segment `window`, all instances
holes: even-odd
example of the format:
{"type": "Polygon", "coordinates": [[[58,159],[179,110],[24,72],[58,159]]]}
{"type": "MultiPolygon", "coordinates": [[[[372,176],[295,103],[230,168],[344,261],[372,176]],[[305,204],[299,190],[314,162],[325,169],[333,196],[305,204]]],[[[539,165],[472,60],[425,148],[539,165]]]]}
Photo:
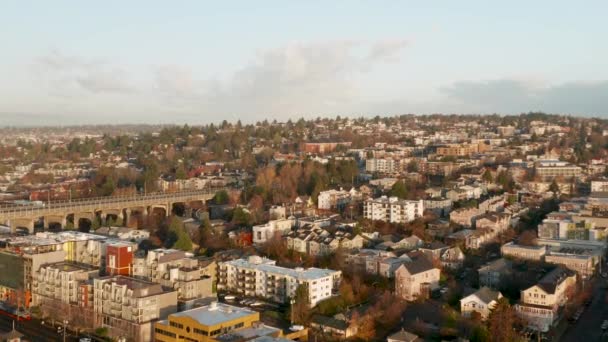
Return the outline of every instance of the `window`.
{"type": "Polygon", "coordinates": [[[172,338],[176,338],[176,334],[157,328],[155,329],[155,333],[156,333],[160,335],[167,336],[172,338]]]}

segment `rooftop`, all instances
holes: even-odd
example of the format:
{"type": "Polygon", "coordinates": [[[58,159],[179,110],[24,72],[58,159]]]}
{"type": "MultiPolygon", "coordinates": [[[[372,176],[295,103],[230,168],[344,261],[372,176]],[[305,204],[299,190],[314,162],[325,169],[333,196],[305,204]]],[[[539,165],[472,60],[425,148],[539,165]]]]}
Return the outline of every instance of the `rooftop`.
{"type": "Polygon", "coordinates": [[[212,304],[205,306],[172,314],[168,317],[170,321],[172,317],[188,317],[197,321],[200,325],[211,326],[257,314],[255,311],[245,308],[238,307],[222,303],[214,302],[212,304]]]}
{"type": "Polygon", "coordinates": [[[310,268],[306,269],[302,268],[297,268],[293,269],[277,266],[270,259],[253,256],[246,259],[239,259],[226,262],[228,264],[241,268],[247,268],[254,269],[269,273],[288,276],[302,280],[312,280],[330,276],[340,271],[338,271],[328,269],[310,268]]]}

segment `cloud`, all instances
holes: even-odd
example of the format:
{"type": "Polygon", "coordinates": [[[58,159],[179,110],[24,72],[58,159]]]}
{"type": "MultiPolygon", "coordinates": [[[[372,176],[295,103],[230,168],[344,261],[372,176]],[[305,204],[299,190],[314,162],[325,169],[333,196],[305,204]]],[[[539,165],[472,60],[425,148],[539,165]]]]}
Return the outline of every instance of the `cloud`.
{"type": "Polygon", "coordinates": [[[165,66],[156,68],[156,87],[172,106],[182,102],[181,108],[186,109],[185,102],[193,110],[199,110],[211,113],[245,116],[255,120],[273,117],[317,115],[350,109],[354,111],[358,98],[357,78],[363,73],[370,70],[379,63],[384,63],[390,58],[395,58],[405,45],[403,41],[385,41],[372,43],[350,40],[315,42],[310,43],[294,42],[282,47],[263,51],[256,54],[255,58],[224,80],[199,80],[191,69],[177,66],[165,66]]]}
{"type": "Polygon", "coordinates": [[[393,40],[386,40],[374,43],[371,48],[368,56],[368,60],[375,60],[382,59],[386,61],[395,61],[397,56],[399,52],[407,46],[407,41],[403,39],[395,39],[393,40]]]}
{"type": "Polygon", "coordinates": [[[34,63],[34,69],[40,81],[49,88],[49,93],[57,95],[70,96],[76,95],[75,92],[84,92],[100,94],[105,93],[121,93],[130,92],[135,90],[134,86],[130,84],[128,79],[129,75],[123,68],[111,64],[103,60],[95,59],[88,59],[81,57],[67,55],[59,51],[55,50],[47,54],[36,59],[34,63]]]}
{"type": "Polygon", "coordinates": [[[517,113],[535,110],[568,114],[579,114],[608,116],[608,81],[585,82],[581,81],[539,86],[531,82],[509,79],[498,79],[500,80],[476,81],[462,81],[440,88],[440,92],[446,97],[446,103],[458,108],[471,111],[509,113],[517,113]]]}

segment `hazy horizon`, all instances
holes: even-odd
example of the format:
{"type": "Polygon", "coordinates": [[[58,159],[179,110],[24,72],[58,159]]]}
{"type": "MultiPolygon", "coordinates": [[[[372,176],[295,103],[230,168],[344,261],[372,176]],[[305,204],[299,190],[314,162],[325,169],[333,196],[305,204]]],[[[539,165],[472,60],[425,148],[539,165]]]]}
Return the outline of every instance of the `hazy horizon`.
{"type": "Polygon", "coordinates": [[[224,120],[250,122],[322,117],[415,114],[517,114],[531,111],[608,118],[608,47],[603,15],[608,9],[607,2],[591,1],[584,6],[566,1],[511,2],[502,4],[473,1],[435,4],[412,2],[267,2],[263,4],[237,1],[217,3],[183,1],[178,4],[155,1],[125,3],[116,1],[88,4],[60,1],[45,3],[12,0],[1,10],[3,51],[0,61],[0,126],[27,126],[142,123],[161,124],[183,123],[202,124],[224,120]]]}

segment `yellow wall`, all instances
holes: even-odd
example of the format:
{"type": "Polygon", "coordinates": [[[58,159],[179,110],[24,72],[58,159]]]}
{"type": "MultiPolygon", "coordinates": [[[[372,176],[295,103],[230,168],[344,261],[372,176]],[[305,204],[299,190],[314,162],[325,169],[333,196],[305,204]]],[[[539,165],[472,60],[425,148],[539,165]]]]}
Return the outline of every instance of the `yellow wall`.
{"type": "Polygon", "coordinates": [[[215,336],[205,336],[200,334],[194,330],[195,328],[204,331],[206,331],[209,335],[211,331],[220,330],[224,327],[231,327],[242,322],[244,326],[238,329],[242,329],[251,327],[253,323],[260,320],[259,313],[255,312],[250,315],[233,320],[223,322],[219,324],[211,326],[207,326],[200,324],[195,320],[189,317],[179,317],[169,316],[168,322],[166,324],[162,324],[159,322],[155,323],[154,328],[173,333],[176,335],[175,339],[171,337],[156,333],[155,334],[155,341],[163,342],[184,341],[192,341],[209,342],[216,341],[214,337],[221,335],[222,333],[215,336]],[[178,323],[183,325],[182,329],[169,325],[170,322],[178,323]],[[185,337],[180,340],[179,336],[185,337]],[[187,329],[188,327],[190,331],[188,333],[187,329]]]}

